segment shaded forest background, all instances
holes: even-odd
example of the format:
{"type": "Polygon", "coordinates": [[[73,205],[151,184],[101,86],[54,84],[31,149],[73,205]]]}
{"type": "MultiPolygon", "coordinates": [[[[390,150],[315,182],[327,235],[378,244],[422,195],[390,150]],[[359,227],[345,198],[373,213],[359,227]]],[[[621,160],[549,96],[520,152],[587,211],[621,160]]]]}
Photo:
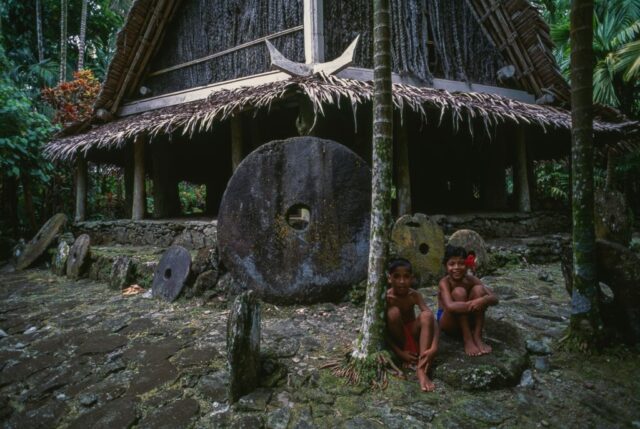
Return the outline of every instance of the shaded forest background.
{"type": "MultiPolygon", "coordinates": [[[[53,213],[62,212],[72,216],[74,202],[72,166],[61,164],[54,165],[42,157],[42,148],[52,136],[63,127],[88,115],[115,48],[116,33],[122,25],[132,0],[4,0],[0,6],[0,260],[5,257],[19,237],[29,238],[53,213]]],[[[630,117],[640,120],[640,3],[636,0],[597,0],[595,5],[594,40],[594,101],[617,108],[630,117]]],[[[122,170],[90,164],[88,213],[91,219],[121,218],[125,216],[122,170]]],[[[568,159],[535,163],[537,193],[546,207],[569,209],[569,176],[568,159]]],[[[569,77],[569,14],[570,0],[533,0],[534,4],[549,24],[556,47],[554,53],[565,78],[569,77]]],[[[616,168],[616,182],[621,190],[633,191],[640,188],[640,153],[636,152],[619,159],[616,168]]],[[[187,215],[198,215],[205,208],[205,188],[184,182],[180,184],[181,211],[187,215]]],[[[596,162],[596,185],[604,185],[606,158],[600,157],[596,162]]],[[[153,210],[153,199],[148,197],[148,211],[153,210]]]]}

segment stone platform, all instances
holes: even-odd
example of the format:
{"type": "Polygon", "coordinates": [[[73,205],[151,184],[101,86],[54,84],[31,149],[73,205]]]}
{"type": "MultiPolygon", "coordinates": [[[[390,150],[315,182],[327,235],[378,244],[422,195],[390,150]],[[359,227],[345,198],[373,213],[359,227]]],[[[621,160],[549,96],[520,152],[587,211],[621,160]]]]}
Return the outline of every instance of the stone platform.
{"type": "Polygon", "coordinates": [[[92,245],[124,245],[168,247],[172,245],[179,245],[191,250],[196,250],[202,248],[211,248],[217,246],[217,220],[210,218],[201,218],[197,219],[175,219],[134,221],[130,220],[95,221],[77,222],[72,227],[72,231],[75,236],[82,234],[88,234],[91,238],[92,245]]]}
{"type": "MultiPolygon", "coordinates": [[[[180,245],[190,250],[217,247],[217,219],[211,218],[170,219],[133,221],[125,219],[108,221],[90,221],[75,223],[72,227],[72,231],[75,236],[85,233],[91,236],[92,245],[123,245],[168,247],[172,245],[180,245]]],[[[553,212],[514,213],[498,212],[485,213],[449,214],[433,214],[428,216],[439,224],[448,236],[459,229],[472,229],[479,233],[485,240],[503,237],[528,237],[564,233],[570,230],[570,219],[568,214],[553,212]]]]}

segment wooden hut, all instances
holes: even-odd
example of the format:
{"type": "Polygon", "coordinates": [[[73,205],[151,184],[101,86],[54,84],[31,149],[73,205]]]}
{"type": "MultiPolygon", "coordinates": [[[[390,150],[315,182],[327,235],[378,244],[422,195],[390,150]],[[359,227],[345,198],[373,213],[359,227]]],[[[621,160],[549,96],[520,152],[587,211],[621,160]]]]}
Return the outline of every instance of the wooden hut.
{"type": "MultiPolygon", "coordinates": [[[[371,148],[372,48],[372,13],[370,0],[135,0],[118,38],[117,47],[90,121],[76,125],[45,147],[50,158],[78,163],[77,221],[84,218],[87,161],[123,166],[133,220],[144,217],[144,177],[153,179],[154,218],[179,215],[177,183],[184,180],[207,185],[207,211],[214,216],[227,182],[241,159],[264,142],[303,134],[332,139],[350,148],[368,161],[371,148]],[[266,40],[302,71],[296,74],[273,69],[266,40]],[[359,36],[351,65],[336,72],[322,65],[340,55],[359,36]]],[[[396,181],[399,213],[413,212],[442,213],[477,210],[531,211],[533,195],[532,160],[566,156],[570,146],[569,90],[553,59],[548,28],[527,0],[391,0],[394,80],[396,181]],[[507,194],[506,171],[513,171],[514,195],[509,199],[507,194]]],[[[596,143],[620,142],[633,124],[613,116],[595,121],[596,143]]]]}

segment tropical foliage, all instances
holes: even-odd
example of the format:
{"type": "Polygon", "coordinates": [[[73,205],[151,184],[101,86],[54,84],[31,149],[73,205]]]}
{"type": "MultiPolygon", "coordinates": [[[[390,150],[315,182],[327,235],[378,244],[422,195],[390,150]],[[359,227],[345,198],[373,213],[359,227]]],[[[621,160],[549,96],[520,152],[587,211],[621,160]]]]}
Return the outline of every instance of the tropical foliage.
{"type": "MultiPolygon", "coordinates": [[[[595,59],[594,72],[594,102],[620,108],[624,113],[638,117],[640,111],[640,2],[636,0],[597,0],[595,4],[593,46],[595,59]]],[[[569,79],[569,63],[570,51],[568,6],[569,0],[548,0],[538,2],[551,23],[551,36],[557,46],[555,54],[564,75],[569,79]]]]}

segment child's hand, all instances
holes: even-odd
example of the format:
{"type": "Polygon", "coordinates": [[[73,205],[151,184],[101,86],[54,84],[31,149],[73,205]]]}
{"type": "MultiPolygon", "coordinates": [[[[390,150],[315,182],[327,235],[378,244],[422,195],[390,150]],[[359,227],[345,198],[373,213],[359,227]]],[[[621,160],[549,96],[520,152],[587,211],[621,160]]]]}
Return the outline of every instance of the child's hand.
{"type": "Polygon", "coordinates": [[[480,297],[475,299],[468,302],[469,304],[469,308],[471,312],[477,312],[482,311],[487,307],[486,302],[484,299],[484,297],[480,297]]]}
{"type": "Polygon", "coordinates": [[[401,359],[405,362],[411,364],[416,364],[418,361],[418,357],[417,355],[403,350],[403,351],[399,352],[398,354],[401,359]]]}

